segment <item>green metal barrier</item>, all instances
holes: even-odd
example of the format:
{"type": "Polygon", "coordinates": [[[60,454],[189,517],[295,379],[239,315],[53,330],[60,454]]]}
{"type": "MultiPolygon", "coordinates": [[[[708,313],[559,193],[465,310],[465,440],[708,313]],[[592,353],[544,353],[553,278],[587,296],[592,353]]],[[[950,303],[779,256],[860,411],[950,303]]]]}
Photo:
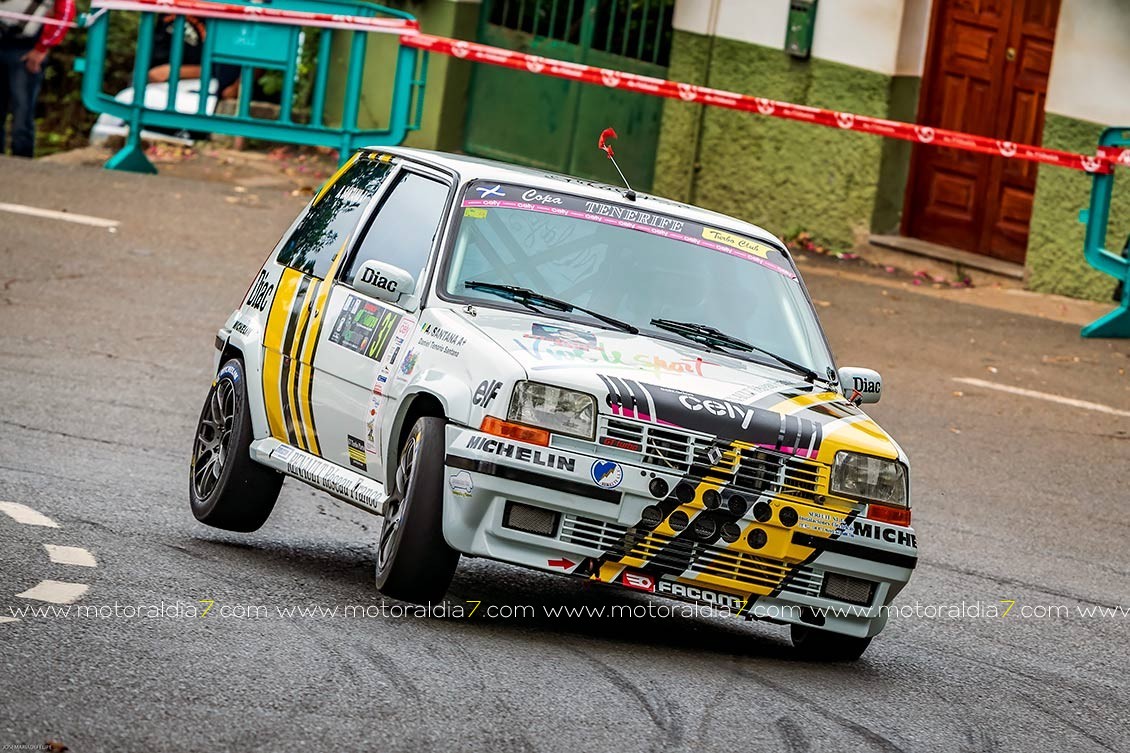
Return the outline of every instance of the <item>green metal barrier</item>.
{"type": "Polygon", "coordinates": [[[428,54],[400,44],[397,33],[376,32],[382,43],[398,46],[394,71],[373,85],[393,86],[386,128],[358,129],[357,123],[369,30],[320,28],[315,65],[310,71],[299,71],[303,44],[312,44],[302,30],[313,16],[269,23],[250,15],[265,7],[273,12],[318,14],[318,18],[346,24],[356,17],[401,19],[414,23],[412,14],[356,0],[228,0],[213,5],[201,2],[153,4],[109,2],[87,17],[88,32],[85,58],[75,64],[83,74],[83,103],[90,110],[119,117],[130,127],[125,146],[105,164],[108,169],[157,173],[141,146],[142,129],[218,133],[271,141],[338,148],[342,163],[361,145],[397,145],[421,123],[428,54]],[[132,82],[134,94],[131,102],[117,101],[112,94],[103,91],[108,30],[116,14],[140,12],[132,82]],[[176,109],[183,57],[186,16],[203,25],[199,100],[195,113],[176,109]],[[147,107],[145,96],[153,54],[154,30],[160,16],[162,24],[172,17],[168,94],[164,107],[147,107]],[[332,34],[350,35],[342,112],[327,115],[325,104],[331,66],[332,34]],[[257,71],[279,71],[282,80],[277,118],[253,117],[251,105],[257,71]],[[218,66],[238,66],[240,87],[233,113],[208,112],[210,91],[220,94],[215,78],[218,66]],[[245,17],[225,18],[201,17],[211,7],[222,9],[256,8],[245,17]],[[308,109],[295,111],[295,91],[303,76],[310,92],[308,109]]]}
{"type": "MultiPolygon", "coordinates": [[[[1090,338],[1130,338],[1130,259],[1110,251],[1104,247],[1108,228],[1110,205],[1115,177],[1112,171],[1108,173],[1096,173],[1091,177],[1093,181],[1089,208],[1080,212],[1080,220],[1086,223],[1084,251],[1086,261],[1097,270],[1112,276],[1121,282],[1119,308],[1085,326],[1082,330],[1082,336],[1090,338]]],[[[1130,147],[1130,128],[1107,128],[1100,137],[1099,147],[1130,147]]]]}

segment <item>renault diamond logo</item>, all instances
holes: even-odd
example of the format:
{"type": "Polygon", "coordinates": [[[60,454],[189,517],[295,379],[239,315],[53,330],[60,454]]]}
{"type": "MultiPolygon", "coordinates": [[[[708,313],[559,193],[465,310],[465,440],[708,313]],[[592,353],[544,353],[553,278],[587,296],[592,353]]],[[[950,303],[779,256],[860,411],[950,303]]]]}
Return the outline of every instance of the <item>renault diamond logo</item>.
{"type": "Polygon", "coordinates": [[[711,465],[718,465],[722,459],[723,455],[723,451],[716,446],[711,446],[707,452],[707,458],[711,465]]]}

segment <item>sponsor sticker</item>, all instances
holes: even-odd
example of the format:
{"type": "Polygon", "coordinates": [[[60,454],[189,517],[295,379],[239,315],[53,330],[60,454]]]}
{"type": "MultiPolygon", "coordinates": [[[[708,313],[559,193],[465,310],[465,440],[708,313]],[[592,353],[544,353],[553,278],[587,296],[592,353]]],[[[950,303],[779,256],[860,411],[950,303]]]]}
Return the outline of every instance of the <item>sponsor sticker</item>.
{"type": "Polygon", "coordinates": [[[449,477],[449,486],[455,496],[467,498],[471,497],[474,487],[473,480],[467,471],[461,471],[449,477]]]}
{"type": "Polygon", "coordinates": [[[850,530],[842,526],[839,531],[841,539],[858,539],[863,538],[886,542],[917,550],[916,535],[907,531],[888,527],[873,523],[853,520],[850,530]]]}
{"type": "Polygon", "coordinates": [[[362,471],[367,471],[366,443],[361,439],[347,435],[348,453],[350,464],[362,471]]]}
{"type": "Polygon", "coordinates": [[[375,287],[390,293],[397,293],[398,289],[399,281],[386,276],[380,272],[367,267],[362,270],[361,277],[361,281],[365,283],[374,285],[375,287]]]}
{"type": "Polygon", "coordinates": [[[629,588],[649,592],[655,592],[656,588],[656,582],[654,578],[646,574],[629,571],[625,571],[621,576],[620,583],[629,588]]]}
{"type": "Polygon", "coordinates": [[[784,414],[765,408],[633,380],[599,375],[609,390],[607,401],[614,413],[636,418],[634,393],[649,395],[650,413],[645,420],[676,426],[692,431],[760,445],[773,450],[802,457],[817,457],[822,442],[823,432],[821,424],[806,415],[784,414]]]}
{"type": "Polygon", "coordinates": [[[420,344],[428,347],[435,352],[445,355],[456,357],[460,355],[462,348],[465,344],[466,338],[458,334],[429,323],[423,322],[420,326],[421,336],[419,340],[420,344]]]}
{"type": "Polygon", "coordinates": [[[662,594],[703,603],[736,611],[740,611],[745,602],[742,598],[726,593],[703,588],[696,586],[665,580],[660,580],[657,585],[656,592],[662,594]]]}
{"type": "Polygon", "coordinates": [[[590,472],[592,479],[597,485],[607,489],[613,489],[620,485],[623,479],[623,470],[622,466],[614,461],[602,460],[599,459],[594,461],[591,467],[590,472]]]}
{"type": "Polygon", "coordinates": [[[263,311],[272,298],[275,289],[275,285],[268,282],[268,273],[266,269],[262,269],[249,290],[246,305],[259,311],[263,311]]]}
{"type": "Polygon", "coordinates": [[[404,358],[399,371],[400,374],[406,377],[412,374],[416,366],[418,359],[418,353],[410,349],[404,358]]]}
{"type": "Polygon", "coordinates": [[[497,455],[525,463],[543,467],[571,472],[575,471],[575,458],[567,457],[550,452],[509,443],[501,440],[479,435],[469,437],[466,448],[497,455]]]}
{"type": "Polygon", "coordinates": [[[479,406],[485,409],[493,400],[497,395],[503,383],[497,380],[484,380],[479,384],[474,393],[472,401],[474,405],[479,406]]]}
{"type": "Polygon", "coordinates": [[[393,311],[351,294],[347,299],[330,335],[330,342],[378,361],[382,359],[388,349],[393,334],[401,320],[401,316],[393,311]]]}
{"type": "Polygon", "coordinates": [[[506,194],[502,189],[501,185],[497,184],[493,186],[478,186],[474,189],[479,195],[480,199],[487,199],[492,197],[499,198],[505,198],[506,194]]]}
{"type": "Polygon", "coordinates": [[[768,247],[753,240],[730,233],[705,226],[702,231],[702,237],[706,240],[718,243],[756,255],[767,260],[770,251],[768,247]]]}
{"type": "Polygon", "coordinates": [[[799,519],[798,528],[833,536],[841,534],[846,530],[846,523],[844,514],[835,514],[818,510],[809,510],[799,519]]]}
{"type": "Polygon", "coordinates": [[[271,457],[285,463],[286,471],[297,478],[310,482],[334,494],[351,501],[376,513],[381,513],[384,496],[380,488],[376,483],[364,478],[358,478],[356,474],[318,457],[298,452],[287,446],[280,446],[272,452],[271,457]]]}
{"type": "MultiPolygon", "coordinates": [[[[632,206],[608,203],[579,196],[543,192],[537,189],[511,185],[502,186],[478,184],[472,187],[462,202],[463,209],[485,207],[551,214],[639,231],[690,244],[747,260],[793,279],[796,277],[784,252],[770,245],[714,228],[706,227],[689,219],[654,213],[632,206]]],[[[491,221],[498,219],[492,214],[491,221]]]]}
{"type": "Polygon", "coordinates": [[[627,451],[638,452],[643,449],[640,443],[607,436],[602,436],[599,441],[603,445],[608,446],[627,451]]]}
{"type": "Polygon", "coordinates": [[[534,323],[531,328],[531,334],[526,337],[534,339],[544,341],[560,347],[588,350],[596,349],[599,345],[596,336],[591,333],[576,329],[554,325],[534,323]]]}

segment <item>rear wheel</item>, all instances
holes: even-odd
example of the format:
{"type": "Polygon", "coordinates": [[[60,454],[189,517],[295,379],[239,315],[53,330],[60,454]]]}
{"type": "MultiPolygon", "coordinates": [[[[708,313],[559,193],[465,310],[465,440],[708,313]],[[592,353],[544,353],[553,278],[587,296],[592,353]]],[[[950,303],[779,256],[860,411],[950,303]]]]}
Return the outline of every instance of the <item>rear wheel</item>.
{"type": "Polygon", "coordinates": [[[859,660],[873,638],[861,638],[839,634],[802,625],[791,624],[791,638],[794,648],[799,656],[807,660],[831,662],[843,662],[859,660]]]}
{"type": "Polygon", "coordinates": [[[233,358],[224,364],[209,392],[199,420],[191,458],[189,485],[191,509],[197,520],[210,526],[240,532],[254,532],[266,522],[277,499],[283,479],[281,474],[252,460],[250,456],[252,429],[242,362],[233,358]]]}
{"type": "Polygon", "coordinates": [[[423,604],[441,599],[446,592],[458,564],[459,554],[447,544],[442,534],[443,469],[445,446],[445,421],[439,418],[421,417],[413,427],[401,450],[395,477],[395,488],[388,502],[377,550],[376,585],[383,594],[404,601],[423,604]]]}

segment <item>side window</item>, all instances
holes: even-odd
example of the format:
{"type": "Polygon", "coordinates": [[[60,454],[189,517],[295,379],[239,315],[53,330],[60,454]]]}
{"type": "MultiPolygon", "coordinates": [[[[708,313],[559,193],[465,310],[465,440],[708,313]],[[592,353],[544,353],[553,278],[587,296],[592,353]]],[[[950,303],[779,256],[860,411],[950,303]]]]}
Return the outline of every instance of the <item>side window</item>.
{"type": "Polygon", "coordinates": [[[363,157],[347,170],[311,208],[279,253],[278,262],[302,272],[320,278],[325,277],[335,256],[353,234],[366,206],[390,171],[389,164],[370,160],[363,157]]]}
{"type": "Polygon", "coordinates": [[[361,263],[371,259],[391,264],[406,270],[418,279],[426,263],[447,204],[448,187],[441,182],[405,171],[386,195],[368,227],[357,251],[342,275],[344,281],[351,284],[361,263]]]}

